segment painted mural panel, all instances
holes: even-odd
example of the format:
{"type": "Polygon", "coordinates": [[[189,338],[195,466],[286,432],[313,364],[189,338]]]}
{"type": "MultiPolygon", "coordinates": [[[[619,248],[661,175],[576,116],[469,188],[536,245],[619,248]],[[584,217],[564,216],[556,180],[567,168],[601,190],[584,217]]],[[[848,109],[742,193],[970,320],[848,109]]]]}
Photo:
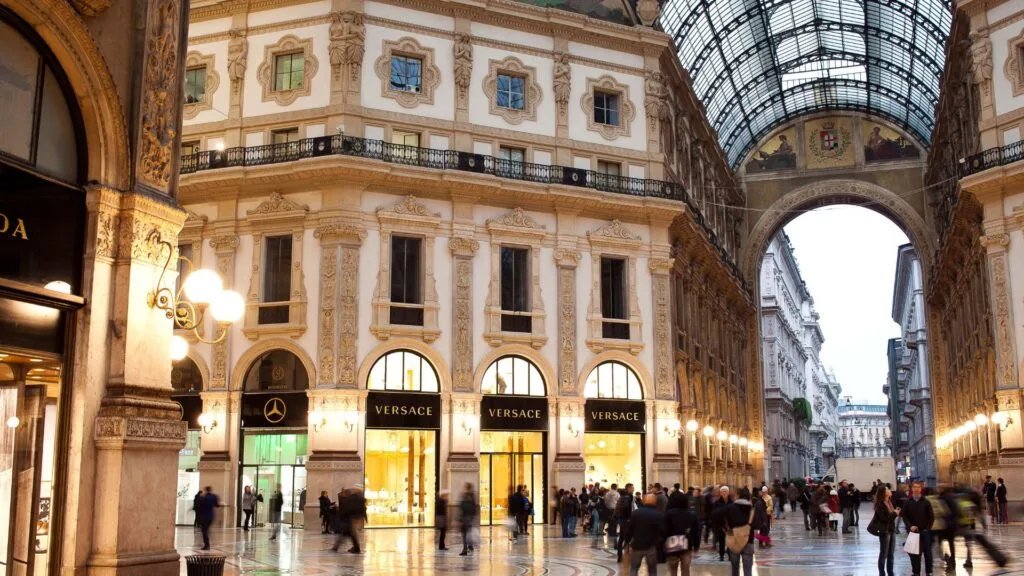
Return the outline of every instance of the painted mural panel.
{"type": "Polygon", "coordinates": [[[805,144],[806,164],[808,169],[827,168],[853,166],[855,162],[855,149],[853,145],[853,123],[851,118],[823,118],[809,121],[805,123],[805,144]]]}
{"type": "Polygon", "coordinates": [[[863,134],[865,161],[869,163],[905,159],[915,159],[920,157],[920,151],[909,141],[895,131],[883,125],[867,121],[863,121],[863,134]]]}
{"type": "Polygon", "coordinates": [[[573,12],[595,18],[621,24],[632,25],[633,23],[625,7],[623,0],[517,0],[520,2],[546,8],[554,8],[573,12]]]}
{"type": "Polygon", "coordinates": [[[780,170],[787,170],[796,168],[796,152],[795,145],[797,138],[795,128],[791,127],[777,134],[771,138],[760,148],[756,151],[746,166],[746,173],[753,173],[780,170]]]}

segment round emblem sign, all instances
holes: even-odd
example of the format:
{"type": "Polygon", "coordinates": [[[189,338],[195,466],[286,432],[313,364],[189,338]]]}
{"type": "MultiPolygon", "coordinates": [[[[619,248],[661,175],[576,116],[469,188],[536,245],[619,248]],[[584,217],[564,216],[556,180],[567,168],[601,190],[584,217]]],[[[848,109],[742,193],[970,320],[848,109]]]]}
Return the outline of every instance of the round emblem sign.
{"type": "Polygon", "coordinates": [[[273,397],[266,402],[263,410],[265,419],[272,424],[280,423],[285,417],[287,409],[284,401],[277,397],[273,397]]]}

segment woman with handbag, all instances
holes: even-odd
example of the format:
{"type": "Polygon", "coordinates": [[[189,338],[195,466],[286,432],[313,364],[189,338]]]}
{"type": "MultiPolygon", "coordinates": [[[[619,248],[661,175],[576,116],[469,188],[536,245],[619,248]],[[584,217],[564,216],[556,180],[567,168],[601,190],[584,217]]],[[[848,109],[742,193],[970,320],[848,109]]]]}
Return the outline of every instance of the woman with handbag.
{"type": "Polygon", "coordinates": [[[701,536],[701,523],[697,516],[690,508],[689,497],[685,495],[683,499],[670,499],[669,506],[665,518],[665,541],[663,547],[670,576],[690,576],[690,567],[692,556],[699,548],[701,536]]]}
{"type": "Polygon", "coordinates": [[[756,520],[753,505],[750,500],[751,494],[748,488],[740,488],[737,499],[723,508],[718,509],[713,515],[712,520],[716,526],[721,526],[725,533],[725,542],[732,568],[731,572],[732,576],[740,576],[740,563],[742,562],[744,576],[753,576],[754,538],[754,531],[762,528],[761,524],[756,520]]]}
{"type": "Polygon", "coordinates": [[[874,506],[874,515],[867,528],[868,533],[879,537],[879,549],[878,564],[879,576],[894,576],[893,566],[896,537],[896,521],[900,513],[900,508],[895,507],[892,502],[892,493],[890,489],[884,486],[879,486],[875,493],[874,506]]]}

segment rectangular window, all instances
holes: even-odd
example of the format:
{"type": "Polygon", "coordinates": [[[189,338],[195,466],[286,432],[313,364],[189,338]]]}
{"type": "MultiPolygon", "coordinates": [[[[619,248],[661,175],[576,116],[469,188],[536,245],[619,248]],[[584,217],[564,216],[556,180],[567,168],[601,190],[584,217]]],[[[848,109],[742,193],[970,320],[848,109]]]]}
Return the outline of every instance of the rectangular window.
{"type": "Polygon", "coordinates": [[[200,141],[189,141],[182,143],[182,150],[181,152],[182,156],[187,156],[197,154],[200,150],[200,141]]]}
{"type": "Polygon", "coordinates": [[[604,175],[617,177],[621,176],[621,163],[599,160],[597,164],[597,172],[604,175]]]}
{"type": "Polygon", "coordinates": [[[390,74],[390,89],[396,91],[419,92],[421,88],[422,74],[422,60],[416,57],[400,55],[392,55],[391,59],[390,74]]]}
{"type": "Polygon", "coordinates": [[[185,75],[185,80],[184,84],[185,88],[185,104],[191,104],[200,103],[205,101],[205,90],[206,70],[206,66],[187,68],[185,75]]]}
{"type": "Polygon", "coordinates": [[[419,326],[423,325],[422,289],[423,274],[422,257],[422,238],[393,236],[391,242],[390,324],[395,324],[419,326]]]}
{"type": "Polygon", "coordinates": [[[419,157],[420,133],[393,130],[392,135],[392,143],[399,146],[393,147],[392,154],[396,161],[404,163],[416,163],[419,157]]]}
{"type": "Polygon", "coordinates": [[[295,53],[282,54],[275,56],[274,79],[274,91],[285,91],[299,89],[303,87],[304,77],[304,68],[305,52],[293,52],[295,53]]]}
{"type": "Polygon", "coordinates": [[[597,169],[596,184],[598,189],[614,191],[619,190],[623,185],[621,178],[621,167],[620,163],[599,160],[597,164],[597,169]]]}
{"type": "Polygon", "coordinates": [[[522,77],[499,73],[497,77],[497,86],[496,103],[499,107],[517,110],[523,110],[525,106],[525,78],[522,77]]]}
{"type": "Polygon", "coordinates": [[[595,91],[594,96],[594,122],[608,125],[619,126],[619,95],[612,93],[600,91],[595,91]]]}
{"type": "Polygon", "coordinates": [[[272,306],[261,305],[258,318],[259,324],[286,324],[289,320],[289,304],[291,293],[292,244],[292,235],[268,237],[264,239],[264,262],[262,303],[277,303],[282,302],[287,304],[272,306]]]}
{"type": "Polygon", "coordinates": [[[501,319],[501,329],[505,332],[532,332],[532,317],[521,313],[527,313],[530,307],[529,296],[530,281],[529,264],[529,249],[503,246],[500,249],[500,270],[501,308],[503,312],[501,319]]]}
{"type": "Polygon", "coordinates": [[[601,288],[603,325],[602,330],[604,338],[629,339],[630,334],[626,303],[627,302],[626,259],[615,258],[601,257],[601,288]]]}
{"type": "Polygon", "coordinates": [[[525,162],[526,153],[525,149],[501,146],[499,149],[499,161],[497,167],[497,174],[500,176],[514,178],[521,178],[524,171],[523,163],[525,162]]]}
{"type": "Polygon", "coordinates": [[[283,159],[288,158],[297,158],[299,153],[299,133],[298,128],[289,128],[271,131],[271,136],[272,152],[275,158],[283,159]]]}

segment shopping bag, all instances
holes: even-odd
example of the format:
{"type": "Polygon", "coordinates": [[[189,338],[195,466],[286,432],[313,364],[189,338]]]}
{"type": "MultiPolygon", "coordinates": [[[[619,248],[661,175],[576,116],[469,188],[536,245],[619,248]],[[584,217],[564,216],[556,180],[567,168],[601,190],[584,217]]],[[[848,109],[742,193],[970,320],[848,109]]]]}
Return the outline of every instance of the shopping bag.
{"type": "Polygon", "coordinates": [[[513,516],[509,516],[506,521],[506,526],[512,534],[518,534],[518,524],[516,518],[513,516]]]}
{"type": "Polygon", "coordinates": [[[470,528],[468,535],[469,546],[476,547],[480,547],[480,530],[478,526],[474,526],[470,528]]]}
{"type": "Polygon", "coordinates": [[[915,555],[920,554],[920,533],[912,532],[907,535],[907,539],[903,547],[903,549],[906,553],[915,555]]]}

